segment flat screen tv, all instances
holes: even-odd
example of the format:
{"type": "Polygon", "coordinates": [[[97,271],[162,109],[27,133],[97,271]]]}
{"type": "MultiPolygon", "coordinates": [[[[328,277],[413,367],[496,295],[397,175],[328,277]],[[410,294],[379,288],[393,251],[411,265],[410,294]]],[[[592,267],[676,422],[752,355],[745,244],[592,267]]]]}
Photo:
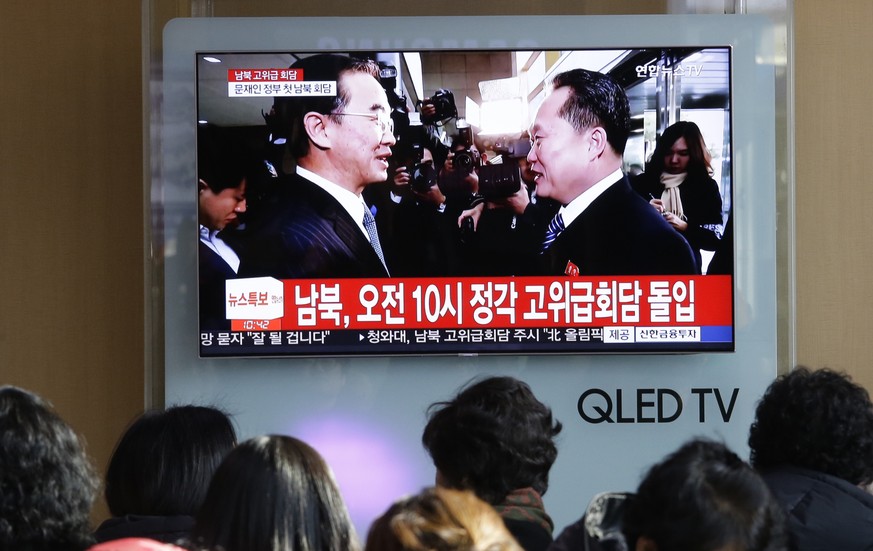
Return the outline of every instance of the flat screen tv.
{"type": "MultiPolygon", "coordinates": [[[[693,352],[734,350],[733,238],[728,230],[734,189],[731,92],[731,48],[725,44],[668,47],[406,50],[325,48],[321,51],[196,51],[196,69],[197,181],[191,182],[190,195],[198,195],[198,240],[199,270],[200,353],[203,357],[424,354],[693,352]],[[668,191],[649,170],[658,165],[666,174],[669,161],[649,164],[660,136],[673,124],[690,122],[700,129],[708,173],[700,182],[686,176],[685,210],[670,227],[687,241],[696,259],[694,270],[660,262],[662,251],[647,252],[638,274],[608,267],[605,274],[572,262],[545,269],[542,249],[550,218],[563,205],[536,192],[540,166],[531,150],[531,127],[556,75],[577,69],[607,74],[623,91],[629,101],[629,132],[621,169],[637,200],[661,215],[668,191]],[[336,96],[338,82],[311,77],[302,60],[325,53],[372,61],[388,106],[384,114],[371,120],[384,126],[384,180],[369,183],[359,195],[375,221],[385,273],[370,275],[354,269],[295,270],[326,247],[295,223],[264,232],[276,216],[302,216],[299,209],[280,204],[307,199],[288,190],[299,184],[288,105],[306,98],[336,96]],[[276,241],[310,239],[296,258],[279,258],[287,251],[276,241]],[[260,254],[271,257],[252,266],[249,259],[260,254]],[[205,180],[230,180],[217,186],[205,180]]],[[[604,242],[640,221],[629,216],[598,226],[596,234],[577,239],[604,242]]],[[[694,158],[684,140],[660,153],[694,158]]],[[[351,249],[355,238],[370,237],[361,223],[358,236],[337,235],[351,249]]],[[[625,255],[626,247],[605,254],[625,255]]]]}

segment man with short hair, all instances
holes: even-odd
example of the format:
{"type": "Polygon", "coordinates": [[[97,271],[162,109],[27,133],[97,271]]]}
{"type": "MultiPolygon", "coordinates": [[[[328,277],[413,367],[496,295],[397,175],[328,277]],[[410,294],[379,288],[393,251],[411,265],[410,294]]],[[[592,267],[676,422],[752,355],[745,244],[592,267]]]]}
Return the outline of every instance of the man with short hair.
{"type": "Polygon", "coordinates": [[[241,259],[239,274],[243,276],[270,276],[282,279],[297,278],[387,277],[389,272],[384,260],[373,215],[361,196],[365,186],[386,180],[391,147],[395,142],[388,100],[379,80],[378,65],[340,55],[315,55],[297,61],[292,67],[302,70],[304,82],[327,83],[328,96],[306,96],[276,99],[274,108],[288,135],[290,152],[296,162],[296,173],[287,176],[280,193],[259,215],[253,226],[249,247],[241,259]]]}
{"type": "Polygon", "coordinates": [[[650,275],[699,273],[693,253],[686,240],[677,232],[642,198],[633,191],[621,170],[622,157],[629,133],[629,104],[623,89],[608,76],[594,71],[575,69],[557,75],[553,82],[553,91],[541,104],[530,132],[532,145],[528,158],[536,180],[537,195],[557,200],[562,206],[547,228],[542,251],[542,273],[574,275],[650,275]]]}
{"type": "Polygon", "coordinates": [[[873,406],[868,391],[844,373],[823,369],[814,370],[798,367],[772,382],[758,403],[748,437],[751,464],[759,471],[786,513],[793,551],[808,551],[829,549],[845,551],[864,550],[873,548],[873,496],[869,491],[873,478],[873,406]]]}

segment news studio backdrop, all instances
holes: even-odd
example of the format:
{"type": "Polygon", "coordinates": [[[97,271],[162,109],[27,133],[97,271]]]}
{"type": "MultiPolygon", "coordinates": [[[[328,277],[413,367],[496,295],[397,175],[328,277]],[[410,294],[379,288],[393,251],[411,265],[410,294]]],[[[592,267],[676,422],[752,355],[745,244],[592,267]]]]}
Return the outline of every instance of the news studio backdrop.
{"type": "MultiPolygon", "coordinates": [[[[759,16],[666,16],[283,18],[176,18],[165,25],[150,76],[150,166],[147,182],[152,200],[156,282],[163,301],[153,311],[164,372],[154,374],[165,404],[218,403],[236,417],[242,439],[265,433],[289,433],[312,443],[331,463],[359,531],[397,498],[433,483],[435,471],[420,442],[428,404],[449,398],[470,379],[509,374],[527,382],[564,425],[545,503],[559,530],[580,516],[589,498],[599,491],[634,489],[644,468],[691,436],[709,435],[744,453],[755,402],[777,372],[776,133],[773,23],[759,16]],[[415,143],[421,121],[417,103],[435,96],[446,112],[425,122],[440,139],[468,128],[492,166],[514,167],[526,153],[527,130],[554,74],[578,67],[610,73],[627,90],[634,128],[625,155],[625,172],[642,167],[658,133],[674,121],[692,120],[702,127],[722,199],[724,223],[731,219],[734,231],[722,240],[733,270],[696,276],[546,277],[499,271],[485,276],[431,275],[370,279],[283,280],[269,277],[230,279],[225,290],[223,326],[201,324],[198,278],[197,126],[231,129],[247,139],[263,139],[274,155],[263,158],[275,172],[283,171],[282,136],[271,110],[275,97],[332,92],[333,83],[316,83],[287,68],[297,59],[327,51],[379,60],[386,92],[410,120],[394,121],[400,145],[415,143]]],[[[513,191],[524,183],[518,170],[500,173],[513,191]]]]}

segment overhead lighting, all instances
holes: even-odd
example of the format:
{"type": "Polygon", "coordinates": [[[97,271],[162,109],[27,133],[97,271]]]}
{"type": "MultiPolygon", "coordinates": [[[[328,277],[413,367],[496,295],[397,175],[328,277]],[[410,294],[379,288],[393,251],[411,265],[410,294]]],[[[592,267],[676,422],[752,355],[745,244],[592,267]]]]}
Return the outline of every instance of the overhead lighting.
{"type": "Polygon", "coordinates": [[[215,57],[208,56],[204,56],[203,59],[204,60],[211,63],[221,63],[221,60],[215,57]]]}
{"type": "Polygon", "coordinates": [[[208,123],[208,121],[204,119],[200,119],[199,121],[198,119],[198,124],[203,125],[209,124],[208,123]]]}

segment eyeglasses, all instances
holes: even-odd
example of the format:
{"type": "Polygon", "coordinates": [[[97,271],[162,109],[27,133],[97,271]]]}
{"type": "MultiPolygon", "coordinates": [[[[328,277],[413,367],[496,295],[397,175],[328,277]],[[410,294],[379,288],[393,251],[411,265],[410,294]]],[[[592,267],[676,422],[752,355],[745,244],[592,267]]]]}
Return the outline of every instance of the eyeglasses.
{"type": "Polygon", "coordinates": [[[352,116],[365,117],[377,123],[382,133],[389,133],[393,134],[394,128],[394,123],[389,114],[383,111],[368,113],[343,112],[341,113],[330,113],[334,116],[352,116]]]}

